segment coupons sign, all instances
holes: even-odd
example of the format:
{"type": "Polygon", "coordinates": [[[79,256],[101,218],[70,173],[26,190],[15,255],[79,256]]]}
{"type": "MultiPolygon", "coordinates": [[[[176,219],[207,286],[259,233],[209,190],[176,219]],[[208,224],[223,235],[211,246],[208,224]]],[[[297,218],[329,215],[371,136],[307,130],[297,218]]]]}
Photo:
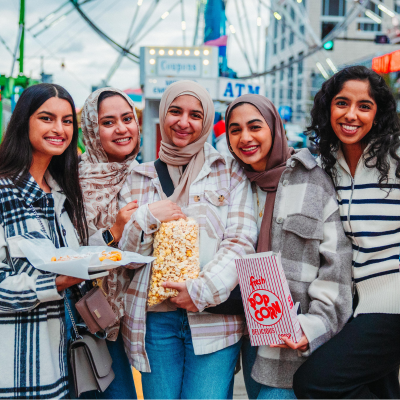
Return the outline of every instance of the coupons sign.
{"type": "Polygon", "coordinates": [[[282,267],[280,254],[275,255],[271,252],[249,256],[249,258],[239,259],[235,260],[242,296],[251,343],[254,346],[274,344],[283,344],[282,337],[286,337],[296,342],[300,340],[302,333],[287,281],[282,267]]]}

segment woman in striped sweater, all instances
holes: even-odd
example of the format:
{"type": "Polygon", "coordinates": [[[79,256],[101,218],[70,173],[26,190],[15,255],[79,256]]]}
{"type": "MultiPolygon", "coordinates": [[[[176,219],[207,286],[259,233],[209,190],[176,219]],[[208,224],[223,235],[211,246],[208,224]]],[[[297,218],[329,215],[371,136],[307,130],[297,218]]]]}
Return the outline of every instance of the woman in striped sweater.
{"type": "Polygon", "coordinates": [[[316,96],[311,114],[312,122],[309,131],[313,131],[324,169],[332,178],[335,183],[342,221],[346,234],[353,242],[354,317],[337,336],[316,351],[294,376],[294,388],[297,398],[400,398],[399,378],[400,344],[398,337],[400,330],[400,285],[399,262],[400,228],[400,151],[400,123],[396,111],[396,102],[385,82],[378,74],[362,66],[353,66],[340,71],[323,84],[322,88],[316,96]]]}

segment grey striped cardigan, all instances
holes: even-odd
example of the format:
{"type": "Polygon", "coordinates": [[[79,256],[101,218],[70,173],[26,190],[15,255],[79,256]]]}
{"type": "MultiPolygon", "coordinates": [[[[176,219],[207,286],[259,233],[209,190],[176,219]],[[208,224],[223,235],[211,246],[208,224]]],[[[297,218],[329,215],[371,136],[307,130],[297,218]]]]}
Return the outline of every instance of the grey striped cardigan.
{"type": "Polygon", "coordinates": [[[294,301],[300,302],[302,313],[299,317],[300,324],[310,343],[310,348],[305,354],[289,349],[271,348],[267,346],[259,347],[256,361],[252,371],[252,377],[258,382],[268,386],[283,388],[291,388],[293,375],[308,355],[339,332],[348,320],[352,312],[351,275],[352,252],[351,243],[345,235],[340,218],[339,209],[333,184],[328,175],[319,167],[308,149],[302,149],[287,161],[287,166],[281,177],[277,191],[273,216],[272,235],[272,251],[281,252],[283,266],[294,301]]]}

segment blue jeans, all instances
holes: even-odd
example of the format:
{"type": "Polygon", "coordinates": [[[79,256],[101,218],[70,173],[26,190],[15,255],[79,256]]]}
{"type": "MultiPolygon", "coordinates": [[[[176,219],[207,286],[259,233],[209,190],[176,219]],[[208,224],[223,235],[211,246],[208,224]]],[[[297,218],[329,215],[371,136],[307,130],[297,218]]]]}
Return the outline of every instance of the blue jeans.
{"type": "Polygon", "coordinates": [[[241,352],[242,350],[242,363],[244,379],[247,393],[249,399],[297,399],[292,389],[275,388],[260,384],[251,377],[251,373],[257,354],[258,346],[251,346],[249,337],[244,337],[241,352]]]}
{"type": "Polygon", "coordinates": [[[258,346],[251,346],[250,340],[248,336],[244,336],[241,350],[242,358],[242,364],[244,380],[247,393],[249,399],[257,399],[262,386],[262,385],[254,380],[251,376],[252,369],[256,359],[257,354],[258,346]]]}
{"type": "MultiPolygon", "coordinates": [[[[113,360],[112,367],[115,374],[115,378],[104,392],[91,391],[83,393],[80,397],[82,399],[137,399],[131,367],[124,349],[122,335],[119,334],[116,342],[106,341],[108,349],[113,360]]],[[[68,344],[73,334],[72,322],[66,309],[66,328],[67,342],[68,344]]],[[[67,298],[75,321],[78,321],[78,315],[72,299],[68,290],[67,293],[67,298]]],[[[70,366],[68,361],[69,373],[69,382],[70,396],[72,397],[74,393],[74,387],[72,377],[70,374],[70,366]]]]}
{"type": "Polygon", "coordinates": [[[294,393],[293,389],[288,389],[271,387],[263,385],[262,384],[258,397],[258,399],[297,399],[294,393]]]}
{"type": "Polygon", "coordinates": [[[241,340],[233,345],[210,354],[200,355],[195,355],[192,340],[191,333],[186,311],[181,308],[176,311],[156,313],[152,312],[147,313],[146,330],[146,350],[150,361],[151,373],[142,373],[143,394],[145,399],[227,399],[229,395],[236,363],[241,348],[241,340]]]}

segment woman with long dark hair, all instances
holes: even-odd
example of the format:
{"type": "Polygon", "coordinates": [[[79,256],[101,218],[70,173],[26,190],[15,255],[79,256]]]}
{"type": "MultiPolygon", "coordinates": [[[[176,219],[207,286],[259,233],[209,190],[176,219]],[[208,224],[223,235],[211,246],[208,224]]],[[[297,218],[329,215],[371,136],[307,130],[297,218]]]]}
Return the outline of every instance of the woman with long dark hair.
{"type": "Polygon", "coordinates": [[[376,73],[362,66],[354,66],[343,69],[324,83],[315,98],[311,116],[312,120],[309,129],[317,146],[323,167],[335,184],[342,222],[346,233],[353,243],[353,278],[355,295],[353,301],[354,317],[340,333],[316,351],[296,373],[294,379],[294,388],[297,398],[400,398],[399,378],[400,348],[398,337],[400,329],[400,284],[399,257],[400,235],[400,167],[399,162],[400,124],[396,109],[396,102],[384,79],[376,73]]]}
{"type": "Polygon", "coordinates": [[[238,98],[230,104],[226,112],[227,142],[232,155],[238,162],[251,182],[254,195],[254,206],[258,232],[257,253],[271,251],[281,254],[282,263],[294,303],[299,302],[302,313],[298,319],[303,332],[302,338],[296,344],[289,338],[282,338],[285,344],[255,347],[251,347],[249,340],[244,340],[242,348],[243,372],[249,398],[268,399],[291,399],[296,398],[292,389],[294,373],[310,354],[341,330],[351,316],[351,277],[350,268],[352,253],[350,241],[346,237],[341,223],[335,191],[331,180],[319,166],[307,148],[296,152],[288,145],[282,121],[276,108],[270,100],[263,96],[255,94],[246,94],[238,98]]]}
{"type": "Polygon", "coordinates": [[[67,371],[63,291],[82,280],[74,278],[36,270],[28,261],[17,244],[25,237],[48,238],[58,247],[79,247],[79,235],[82,245],[87,242],[87,227],[85,219],[82,196],[78,178],[78,161],[77,152],[78,128],[74,103],[68,92],[57,84],[39,84],[25,90],[17,103],[6,132],[4,140],[0,147],[0,334],[1,365],[0,370],[0,397],[11,398],[43,397],[50,398],[65,398],[69,396],[67,371]]]}

